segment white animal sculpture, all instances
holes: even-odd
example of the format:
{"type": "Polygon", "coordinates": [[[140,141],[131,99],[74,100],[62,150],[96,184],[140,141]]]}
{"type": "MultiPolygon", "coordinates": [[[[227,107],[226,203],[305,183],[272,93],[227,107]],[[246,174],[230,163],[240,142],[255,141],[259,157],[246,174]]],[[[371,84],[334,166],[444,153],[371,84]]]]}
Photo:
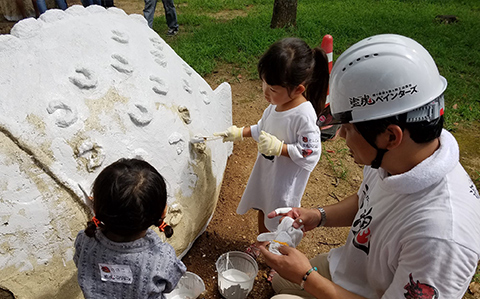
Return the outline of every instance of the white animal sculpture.
{"type": "Polygon", "coordinates": [[[232,120],[230,85],[223,83],[215,91],[153,31],[141,15],[127,15],[122,9],[96,6],[83,7],[76,5],[64,10],[50,9],[38,19],[31,18],[18,22],[7,35],[0,36],[0,289],[8,289],[18,298],[82,298],[76,282],[76,270],[72,260],[75,236],[92,216],[87,197],[94,179],[103,168],[122,157],[145,159],[158,169],[168,182],[169,208],[166,221],[174,227],[175,233],[169,241],[182,257],[210,222],[216,204],[227,160],[233,146],[220,140],[191,143],[190,139],[200,135],[207,136],[231,126],[232,120]]]}

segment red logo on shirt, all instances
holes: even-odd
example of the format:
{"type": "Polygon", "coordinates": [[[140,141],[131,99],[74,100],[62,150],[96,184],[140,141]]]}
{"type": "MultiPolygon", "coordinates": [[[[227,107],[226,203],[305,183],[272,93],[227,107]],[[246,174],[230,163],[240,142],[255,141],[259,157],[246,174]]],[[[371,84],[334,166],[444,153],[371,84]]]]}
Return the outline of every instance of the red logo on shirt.
{"type": "Polygon", "coordinates": [[[302,154],[304,158],[312,154],[314,152],[310,149],[303,149],[302,152],[302,154]]]}
{"type": "Polygon", "coordinates": [[[363,195],[362,201],[359,209],[361,212],[355,219],[352,226],[352,230],[354,237],[352,241],[353,245],[364,252],[368,255],[370,247],[370,239],[372,232],[370,229],[370,225],[373,219],[372,214],[373,208],[369,206],[369,194],[368,196],[369,188],[367,184],[363,187],[366,189],[362,191],[363,195]]]}
{"type": "Polygon", "coordinates": [[[303,136],[302,138],[303,142],[308,143],[308,137],[303,136]]]}
{"type": "Polygon", "coordinates": [[[106,273],[110,273],[111,272],[109,268],[105,266],[103,266],[102,265],[101,270],[106,273]]]}
{"type": "Polygon", "coordinates": [[[406,284],[404,288],[407,292],[404,295],[406,299],[435,299],[439,298],[438,291],[435,287],[427,284],[421,283],[417,280],[416,283],[413,279],[412,274],[410,272],[409,277],[410,282],[406,284]]]}

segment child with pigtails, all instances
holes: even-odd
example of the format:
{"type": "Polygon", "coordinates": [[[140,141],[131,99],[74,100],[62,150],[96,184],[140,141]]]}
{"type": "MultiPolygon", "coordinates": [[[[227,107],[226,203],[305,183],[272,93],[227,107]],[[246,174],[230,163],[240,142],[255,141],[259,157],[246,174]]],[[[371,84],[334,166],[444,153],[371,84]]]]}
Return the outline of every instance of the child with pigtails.
{"type": "MultiPolygon", "coordinates": [[[[285,38],[271,45],[258,62],[258,72],[262,82],[263,95],[269,104],[258,124],[242,127],[233,126],[214,135],[223,136],[223,141],[240,141],[247,137],[251,137],[258,142],[258,156],[236,213],[243,214],[252,208],[258,211],[258,229],[260,233],[276,230],[279,223],[279,218],[270,219],[265,217],[269,212],[281,207],[299,207],[310,174],[318,162],[321,154],[320,130],[316,124],[317,117],[325,104],[328,87],[329,72],[327,55],[320,47],[311,49],[306,42],[298,38],[285,38]]],[[[255,258],[259,255],[258,243],[254,243],[245,251],[255,258]]]]}
{"type": "Polygon", "coordinates": [[[174,230],[164,222],[167,209],[167,196],[165,180],[154,167],[144,161],[136,159],[121,159],[105,168],[95,180],[93,188],[93,207],[95,216],[87,224],[86,229],[79,232],[75,241],[75,250],[74,261],[78,269],[78,281],[85,298],[164,298],[163,294],[171,292],[186,271],[186,267],[176,256],[175,251],[171,245],[162,241],[158,235],[149,227],[155,225],[170,238],[174,230]]]}

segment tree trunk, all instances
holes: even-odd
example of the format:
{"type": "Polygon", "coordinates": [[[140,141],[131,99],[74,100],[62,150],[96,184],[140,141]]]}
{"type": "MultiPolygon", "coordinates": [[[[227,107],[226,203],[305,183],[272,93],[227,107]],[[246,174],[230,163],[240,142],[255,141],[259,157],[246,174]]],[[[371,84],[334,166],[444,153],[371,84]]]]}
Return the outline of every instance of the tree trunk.
{"type": "Polygon", "coordinates": [[[296,26],[297,2],[297,0],[275,0],[274,5],[271,23],[270,28],[281,28],[293,26],[296,26]]]}

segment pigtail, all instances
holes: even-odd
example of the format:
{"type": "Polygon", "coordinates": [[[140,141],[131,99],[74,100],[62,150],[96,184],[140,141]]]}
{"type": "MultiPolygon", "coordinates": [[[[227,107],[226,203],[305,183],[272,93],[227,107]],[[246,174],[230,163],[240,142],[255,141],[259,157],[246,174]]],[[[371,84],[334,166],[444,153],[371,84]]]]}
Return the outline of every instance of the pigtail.
{"type": "Polygon", "coordinates": [[[174,232],[172,227],[162,220],[158,221],[160,222],[161,221],[160,225],[158,227],[160,231],[164,232],[165,236],[168,238],[169,238],[173,235],[173,231],[174,232]]]}
{"type": "Polygon", "coordinates": [[[316,112],[317,116],[321,113],[325,105],[328,91],[329,74],[328,59],[326,54],[324,50],[318,47],[313,49],[313,53],[315,62],[313,71],[311,77],[311,79],[306,88],[305,95],[306,99],[311,102],[316,112]]]}
{"type": "Polygon", "coordinates": [[[91,238],[95,238],[95,232],[97,227],[94,221],[92,220],[87,222],[87,225],[84,231],[87,236],[91,238]]]}

